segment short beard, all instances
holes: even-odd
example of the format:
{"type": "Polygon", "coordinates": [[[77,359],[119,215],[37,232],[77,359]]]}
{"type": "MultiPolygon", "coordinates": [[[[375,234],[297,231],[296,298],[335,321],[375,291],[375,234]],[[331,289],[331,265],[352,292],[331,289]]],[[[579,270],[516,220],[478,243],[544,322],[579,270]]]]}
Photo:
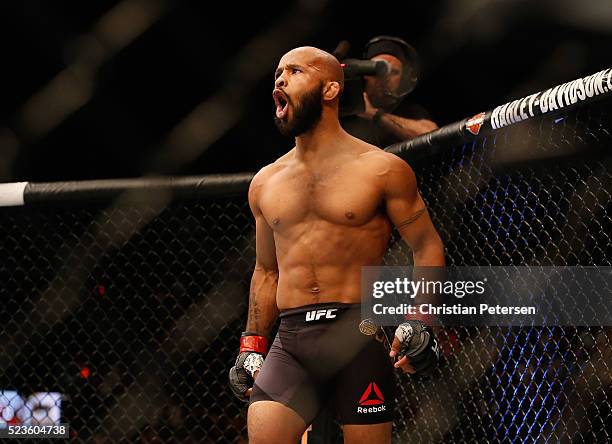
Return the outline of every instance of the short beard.
{"type": "Polygon", "coordinates": [[[274,117],[275,124],[282,135],[290,137],[296,137],[310,130],[317,124],[321,117],[323,108],[322,103],[322,90],[320,84],[311,91],[305,93],[299,101],[293,108],[293,113],[291,121],[274,117]]]}

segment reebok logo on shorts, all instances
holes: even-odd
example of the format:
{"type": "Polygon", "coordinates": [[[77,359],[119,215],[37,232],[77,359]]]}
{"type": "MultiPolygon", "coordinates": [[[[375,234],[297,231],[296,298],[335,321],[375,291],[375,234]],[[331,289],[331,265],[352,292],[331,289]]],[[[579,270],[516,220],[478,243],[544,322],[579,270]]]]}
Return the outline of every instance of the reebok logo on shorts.
{"type": "Polygon", "coordinates": [[[375,382],[371,382],[366,389],[362,395],[359,401],[359,405],[357,408],[357,413],[375,413],[379,412],[386,411],[384,396],[375,382]]]}
{"type": "Polygon", "coordinates": [[[320,309],[316,310],[307,311],[305,319],[307,322],[312,321],[317,321],[322,318],[327,319],[332,319],[336,318],[336,313],[337,309],[320,309]]]}

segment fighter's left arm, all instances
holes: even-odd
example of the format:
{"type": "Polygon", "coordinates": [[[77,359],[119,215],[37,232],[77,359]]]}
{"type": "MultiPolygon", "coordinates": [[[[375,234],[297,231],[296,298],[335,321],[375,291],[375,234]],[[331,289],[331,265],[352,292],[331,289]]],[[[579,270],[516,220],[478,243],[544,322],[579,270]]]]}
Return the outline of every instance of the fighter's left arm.
{"type": "Polygon", "coordinates": [[[384,189],[384,201],[387,214],[403,239],[412,250],[414,266],[444,266],[445,264],[443,244],[429,216],[426,206],[417,189],[416,177],[410,166],[396,155],[388,154],[388,168],[386,175],[384,189]]]}
{"type": "MultiPolygon", "coordinates": [[[[443,244],[431,220],[424,202],[417,189],[416,176],[408,164],[394,155],[389,155],[389,164],[384,189],[384,197],[387,214],[404,240],[412,250],[414,267],[443,267],[445,263],[443,244]]],[[[427,374],[435,365],[439,357],[438,347],[434,331],[438,332],[437,328],[431,329],[432,320],[416,316],[407,320],[397,328],[391,349],[390,356],[399,358],[394,366],[408,373],[427,374]]],[[[418,269],[418,273],[437,274],[440,269],[418,269]]],[[[426,295],[418,295],[415,304],[429,302],[426,295]]],[[[417,273],[413,274],[413,279],[418,279],[417,273]]]]}

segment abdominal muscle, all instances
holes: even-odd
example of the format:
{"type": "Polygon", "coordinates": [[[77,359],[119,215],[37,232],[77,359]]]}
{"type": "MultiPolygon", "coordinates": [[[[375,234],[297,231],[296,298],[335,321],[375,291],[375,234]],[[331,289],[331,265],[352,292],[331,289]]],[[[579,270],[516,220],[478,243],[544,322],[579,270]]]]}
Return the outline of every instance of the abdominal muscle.
{"type": "Polygon", "coordinates": [[[337,225],[321,220],[301,224],[284,233],[275,236],[279,269],[279,279],[277,289],[277,306],[281,310],[314,304],[335,302],[340,303],[361,303],[361,267],[379,265],[388,244],[391,229],[389,221],[380,214],[362,226],[337,225]]]}

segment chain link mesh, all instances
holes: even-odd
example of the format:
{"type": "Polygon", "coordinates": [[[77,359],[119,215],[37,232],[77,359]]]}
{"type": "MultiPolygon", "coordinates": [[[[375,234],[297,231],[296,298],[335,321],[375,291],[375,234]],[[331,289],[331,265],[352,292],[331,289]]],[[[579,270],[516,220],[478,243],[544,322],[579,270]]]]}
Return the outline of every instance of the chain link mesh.
{"type": "MultiPolygon", "coordinates": [[[[485,265],[498,266],[521,265],[612,265],[612,154],[612,116],[610,102],[579,109],[564,116],[550,117],[527,122],[413,164],[423,196],[446,247],[448,265],[485,265]]],[[[612,329],[608,328],[489,328],[447,328],[440,334],[445,361],[432,381],[417,383],[398,375],[402,392],[396,418],[396,434],[399,442],[553,442],[566,441],[611,442],[612,329]]],[[[387,265],[402,265],[410,255],[404,244],[395,237],[386,260],[387,265]]]]}
{"type": "MultiPolygon", "coordinates": [[[[245,323],[248,289],[254,258],[253,224],[245,198],[176,202],[166,206],[91,206],[11,208],[0,211],[0,295],[2,302],[0,340],[0,422],[18,423],[50,414],[48,403],[61,406],[62,422],[70,423],[73,440],[87,442],[246,442],[245,409],[227,389],[227,372],[236,357],[238,336],[245,323]],[[61,403],[52,393],[61,393],[61,403]]],[[[612,265],[612,175],[611,171],[612,117],[609,103],[600,103],[573,111],[564,116],[527,122],[412,164],[424,198],[445,245],[449,265],[612,265]]],[[[398,373],[399,394],[394,432],[395,442],[455,442],[610,441],[612,366],[611,328],[458,328],[446,328],[440,335],[445,359],[431,380],[416,382],[398,373]]],[[[389,265],[410,264],[411,253],[395,236],[384,262],[389,265]]]]}

